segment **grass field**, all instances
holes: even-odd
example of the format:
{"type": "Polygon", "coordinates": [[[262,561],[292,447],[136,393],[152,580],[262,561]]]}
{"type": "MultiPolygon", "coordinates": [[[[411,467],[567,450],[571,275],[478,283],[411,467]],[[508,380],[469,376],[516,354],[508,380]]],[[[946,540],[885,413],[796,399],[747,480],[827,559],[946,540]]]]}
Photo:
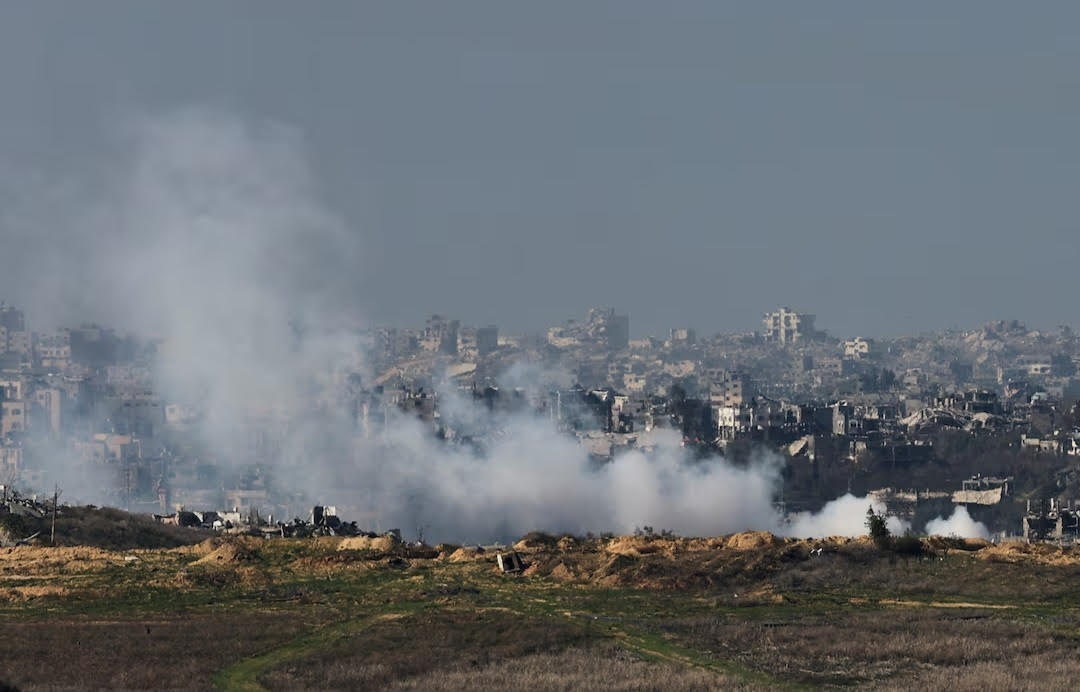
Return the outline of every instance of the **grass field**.
{"type": "Polygon", "coordinates": [[[338,539],[295,540],[217,539],[182,548],[119,551],[88,547],[22,547],[0,550],[0,613],[5,625],[4,647],[0,647],[0,682],[24,690],[147,689],[333,690],[348,689],[450,690],[513,686],[541,689],[691,690],[838,687],[893,689],[1064,689],[1080,676],[1080,663],[1072,654],[1080,640],[1080,555],[1056,547],[941,549],[917,559],[881,552],[865,541],[785,541],[755,533],[724,539],[632,538],[590,541],[533,537],[516,546],[529,566],[524,574],[504,575],[495,566],[494,553],[391,547],[351,550],[338,539]]]}

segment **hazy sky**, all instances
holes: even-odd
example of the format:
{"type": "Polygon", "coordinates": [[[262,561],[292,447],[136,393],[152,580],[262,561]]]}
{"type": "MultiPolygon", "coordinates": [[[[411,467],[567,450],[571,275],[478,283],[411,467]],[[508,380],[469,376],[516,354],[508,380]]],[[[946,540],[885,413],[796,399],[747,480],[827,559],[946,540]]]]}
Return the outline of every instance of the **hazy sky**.
{"type": "MultiPolygon", "coordinates": [[[[360,234],[364,258],[354,277],[356,301],[374,320],[415,324],[434,311],[511,330],[542,327],[601,304],[629,310],[635,336],[689,323],[703,332],[758,329],[760,313],[781,304],[818,313],[820,325],[837,334],[890,334],[1015,317],[1041,327],[1080,322],[1072,279],[1080,253],[1077,210],[1080,186],[1080,5],[1075,3],[957,2],[467,2],[35,2],[0,5],[0,176],[21,181],[57,181],[93,173],[115,148],[115,123],[135,115],[196,106],[223,109],[249,122],[282,122],[300,131],[324,202],[360,234]]],[[[0,274],[0,295],[16,301],[23,289],[10,272],[0,274]]],[[[34,260],[5,245],[6,262],[33,266],[34,260]]]]}

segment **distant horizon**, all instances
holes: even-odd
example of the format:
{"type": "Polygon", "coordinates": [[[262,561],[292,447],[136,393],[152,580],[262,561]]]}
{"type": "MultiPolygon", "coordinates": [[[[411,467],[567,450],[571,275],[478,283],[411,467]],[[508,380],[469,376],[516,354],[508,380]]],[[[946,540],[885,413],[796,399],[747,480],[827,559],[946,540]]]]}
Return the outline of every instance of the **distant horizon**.
{"type": "MultiPolygon", "coordinates": [[[[630,339],[654,338],[663,339],[668,337],[671,329],[686,328],[693,329],[699,338],[756,333],[762,332],[761,317],[754,326],[743,329],[703,329],[693,324],[673,324],[658,332],[644,333],[635,327],[635,316],[633,312],[622,307],[606,305],[593,305],[582,308],[580,312],[548,324],[517,328],[495,320],[474,321],[461,317],[453,311],[432,311],[424,313],[421,317],[409,322],[377,322],[365,319],[359,315],[344,321],[352,322],[362,330],[385,328],[412,329],[422,329],[426,320],[433,315],[440,315],[451,320],[458,320],[462,326],[476,328],[496,325],[500,336],[514,336],[543,335],[548,328],[561,326],[570,320],[582,321],[590,308],[614,308],[618,314],[630,314],[630,339]]],[[[865,332],[839,333],[821,324],[821,313],[793,308],[795,312],[815,315],[817,331],[824,331],[830,338],[849,339],[860,337],[871,339],[898,339],[956,331],[966,332],[978,330],[990,323],[1015,321],[1021,324],[1029,331],[1038,331],[1044,333],[1057,332],[1063,325],[1077,331],[1079,326],[1062,322],[1049,326],[1035,325],[1022,318],[991,318],[970,324],[954,324],[937,328],[927,328],[912,332],[885,334],[876,334],[865,332]]],[[[63,328],[75,328],[92,325],[139,337],[153,336],[130,326],[93,319],[77,320],[73,322],[50,325],[43,329],[34,324],[33,314],[16,301],[2,301],[7,305],[24,311],[29,330],[41,333],[63,328]]],[[[772,310],[791,306],[775,306],[772,310]]]]}
{"type": "Polygon", "coordinates": [[[627,306],[635,337],[690,323],[703,332],[756,330],[761,311],[786,303],[818,314],[821,327],[837,335],[905,336],[1020,314],[1030,324],[1080,323],[1068,286],[1080,248],[1074,190],[1080,158],[1080,82],[1075,49],[1080,5],[979,2],[890,4],[551,2],[539,5],[330,3],[316,12],[292,3],[138,3],[104,0],[0,7],[0,79],[5,95],[0,132],[0,296],[92,304],[108,315],[114,296],[64,274],[87,248],[68,241],[100,223],[100,209],[129,194],[145,134],[198,113],[202,133],[174,153],[201,151],[213,175],[214,154],[240,142],[252,181],[303,200],[308,212],[329,215],[356,243],[341,266],[294,277],[302,287],[323,279],[374,323],[415,323],[430,308],[460,307],[463,321],[502,324],[509,332],[557,322],[592,304],[627,306]],[[75,284],[52,296],[50,282],[75,284]]]}

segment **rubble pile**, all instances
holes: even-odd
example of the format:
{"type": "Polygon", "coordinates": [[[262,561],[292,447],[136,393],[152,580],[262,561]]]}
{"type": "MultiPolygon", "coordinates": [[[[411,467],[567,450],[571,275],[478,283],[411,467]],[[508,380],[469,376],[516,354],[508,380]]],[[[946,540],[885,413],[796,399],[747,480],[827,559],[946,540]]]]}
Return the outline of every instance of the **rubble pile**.
{"type": "Polygon", "coordinates": [[[45,517],[51,508],[45,504],[34,499],[21,496],[16,492],[12,492],[11,496],[5,496],[2,502],[0,502],[0,515],[11,515],[35,518],[39,519],[45,517]]]}
{"type": "Polygon", "coordinates": [[[340,536],[376,536],[361,531],[355,521],[345,522],[339,518],[335,507],[315,505],[312,509],[309,521],[295,516],[294,520],[274,522],[272,516],[264,521],[255,510],[245,516],[235,508],[231,511],[211,511],[197,512],[180,509],[169,515],[154,515],[155,520],[163,524],[215,530],[223,533],[239,535],[243,534],[260,535],[266,537],[297,538],[340,536]]]}

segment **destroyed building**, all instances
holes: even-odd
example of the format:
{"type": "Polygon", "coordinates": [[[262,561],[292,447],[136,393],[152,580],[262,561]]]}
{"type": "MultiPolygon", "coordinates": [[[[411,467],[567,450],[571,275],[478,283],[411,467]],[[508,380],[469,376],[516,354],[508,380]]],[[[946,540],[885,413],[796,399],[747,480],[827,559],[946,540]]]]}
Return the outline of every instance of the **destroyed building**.
{"type": "Polygon", "coordinates": [[[1080,507],[1075,507],[1071,501],[1065,506],[1054,498],[1044,502],[1039,502],[1034,505],[1029,501],[1023,520],[1023,538],[1029,542],[1050,541],[1073,543],[1080,537],[1080,507]]]}

